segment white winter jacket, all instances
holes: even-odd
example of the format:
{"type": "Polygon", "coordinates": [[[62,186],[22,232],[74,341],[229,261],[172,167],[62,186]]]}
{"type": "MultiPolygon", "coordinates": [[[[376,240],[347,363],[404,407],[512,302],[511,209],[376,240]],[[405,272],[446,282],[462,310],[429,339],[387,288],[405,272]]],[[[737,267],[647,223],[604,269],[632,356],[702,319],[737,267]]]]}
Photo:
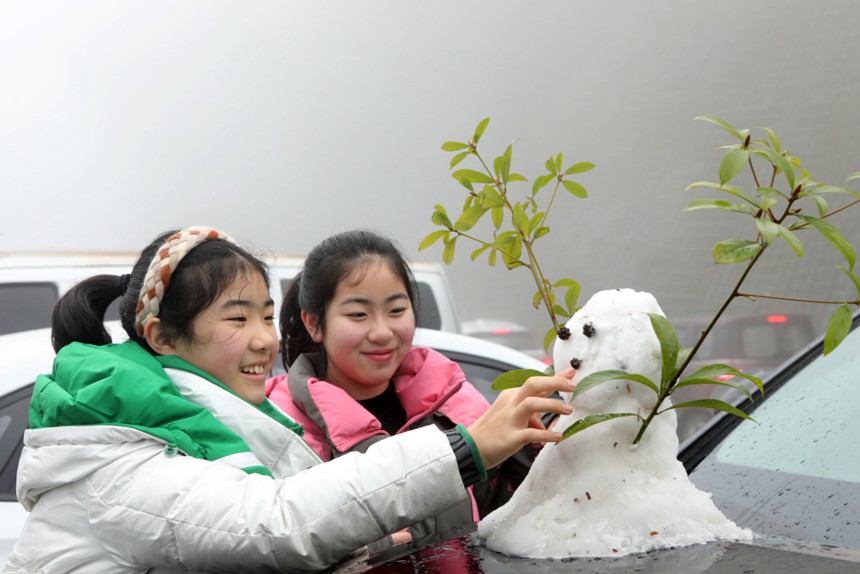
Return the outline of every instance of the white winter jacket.
{"type": "Polygon", "coordinates": [[[351,454],[323,464],[299,436],[231,393],[191,373],[167,369],[169,375],[184,396],[212,412],[247,443],[256,458],[270,468],[275,478],[240,471],[243,463],[212,461],[186,456],[147,433],[123,426],[65,426],[27,430],[18,475],[18,498],[31,513],[5,568],[8,573],[72,573],[201,571],[206,572],[303,572],[323,569],[349,555],[355,549],[463,501],[468,496],[447,436],[431,426],[382,441],[363,454],[351,454]]]}

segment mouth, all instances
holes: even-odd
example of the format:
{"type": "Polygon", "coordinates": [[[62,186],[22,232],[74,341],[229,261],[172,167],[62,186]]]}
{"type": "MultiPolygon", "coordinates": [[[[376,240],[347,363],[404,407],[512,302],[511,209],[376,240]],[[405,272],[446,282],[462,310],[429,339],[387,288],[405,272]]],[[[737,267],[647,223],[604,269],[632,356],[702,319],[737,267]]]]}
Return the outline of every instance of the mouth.
{"type": "Polygon", "coordinates": [[[247,375],[264,375],[267,373],[267,369],[265,365],[261,364],[252,365],[246,366],[240,368],[240,372],[247,375]]]}
{"type": "Polygon", "coordinates": [[[382,363],[388,362],[394,357],[395,353],[395,349],[385,349],[381,350],[373,351],[363,353],[365,356],[372,361],[382,363]]]}

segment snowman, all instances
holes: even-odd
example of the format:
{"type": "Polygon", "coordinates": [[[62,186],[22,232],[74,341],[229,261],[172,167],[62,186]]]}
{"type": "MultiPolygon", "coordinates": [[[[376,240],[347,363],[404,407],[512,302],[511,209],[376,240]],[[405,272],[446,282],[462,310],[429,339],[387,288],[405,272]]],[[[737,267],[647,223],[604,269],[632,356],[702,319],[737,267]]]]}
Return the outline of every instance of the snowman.
{"type": "MultiPolygon", "coordinates": [[[[656,416],[637,445],[632,444],[642,422],[632,415],[603,422],[581,431],[558,444],[547,444],[537,457],[529,473],[510,501],[480,522],[477,533],[489,548],[510,555],[539,558],[615,556],[724,539],[751,539],[752,533],[728,520],[712,502],[709,494],[695,488],[676,456],[678,447],[675,410],[656,416]]],[[[615,289],[596,293],[566,324],[571,337],[555,342],[553,357],[556,372],[574,365],[577,383],[593,372],[616,370],[639,374],[659,383],[662,363],[660,346],[647,313],[664,315],[653,295],[628,289],[615,289]]],[[[572,402],[573,414],[560,417],[553,428],[562,431],[580,418],[595,414],[635,413],[645,418],[656,402],[656,393],[639,383],[616,379],[589,389],[572,402]]],[[[671,406],[665,400],[660,409],[671,406]]]]}

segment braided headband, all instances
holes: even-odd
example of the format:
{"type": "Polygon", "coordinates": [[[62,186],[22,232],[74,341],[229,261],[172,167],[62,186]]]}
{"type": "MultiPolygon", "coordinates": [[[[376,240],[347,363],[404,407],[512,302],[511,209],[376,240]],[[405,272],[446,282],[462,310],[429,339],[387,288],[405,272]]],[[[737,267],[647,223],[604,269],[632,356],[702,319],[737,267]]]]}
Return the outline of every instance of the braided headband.
{"type": "Polygon", "coordinates": [[[171,275],[175,270],[182,259],[191,249],[208,240],[220,239],[235,243],[231,237],[219,231],[209,227],[189,227],[171,235],[159,249],[150,264],[142,286],[136,309],[135,329],[138,335],[143,336],[145,324],[150,319],[158,316],[160,303],[169,284],[171,275]]]}

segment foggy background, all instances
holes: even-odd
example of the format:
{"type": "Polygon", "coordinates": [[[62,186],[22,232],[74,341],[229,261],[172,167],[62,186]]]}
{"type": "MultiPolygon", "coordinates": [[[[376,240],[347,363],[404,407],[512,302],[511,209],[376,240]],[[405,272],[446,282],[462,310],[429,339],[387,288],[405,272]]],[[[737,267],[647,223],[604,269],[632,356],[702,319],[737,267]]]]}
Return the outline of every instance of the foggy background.
{"type": "MultiPolygon", "coordinates": [[[[441,262],[441,243],[419,253],[420,239],[437,229],[429,220],[437,202],[456,217],[466,195],[450,175],[442,141],[468,138],[480,119],[492,117],[479,149],[491,160],[514,141],[513,169],[533,181],[550,155],[564,151],[566,162],[591,161],[598,168],[575,178],[590,191],[588,200],[561,194],[549,219],[551,233],[535,245],[543,267],[550,278],[572,277],[582,284],[581,306],[597,290],[624,286],[653,292],[670,319],[686,315],[712,315],[742,271],[742,265],[714,266],[711,259],[712,244],[727,238],[754,238],[752,221],[736,214],[681,211],[692,199],[725,198],[706,190],[683,191],[694,180],[718,181],[719,145],[736,143],[720,128],[692,119],[701,114],[718,114],[740,128],[771,127],[818,181],[839,185],[860,166],[859,2],[851,1],[649,0],[412,2],[339,0],[326,2],[183,0],[45,2],[0,0],[0,251],[28,249],[138,250],[166,228],[202,224],[219,227],[253,248],[300,255],[331,233],[363,226],[389,235],[415,260],[441,262]]],[[[539,338],[549,326],[545,312],[529,306],[535,288],[528,272],[470,262],[471,247],[461,240],[455,262],[447,269],[462,319],[505,318],[527,325],[539,338]]],[[[746,290],[779,295],[854,298],[854,287],[834,266],[844,262],[829,244],[806,232],[807,255],[800,260],[783,244],[769,250],[746,290]]],[[[832,220],[860,247],[859,208],[832,220]]],[[[820,326],[831,309],[805,305],[792,308],[813,315],[820,326]]]]}

